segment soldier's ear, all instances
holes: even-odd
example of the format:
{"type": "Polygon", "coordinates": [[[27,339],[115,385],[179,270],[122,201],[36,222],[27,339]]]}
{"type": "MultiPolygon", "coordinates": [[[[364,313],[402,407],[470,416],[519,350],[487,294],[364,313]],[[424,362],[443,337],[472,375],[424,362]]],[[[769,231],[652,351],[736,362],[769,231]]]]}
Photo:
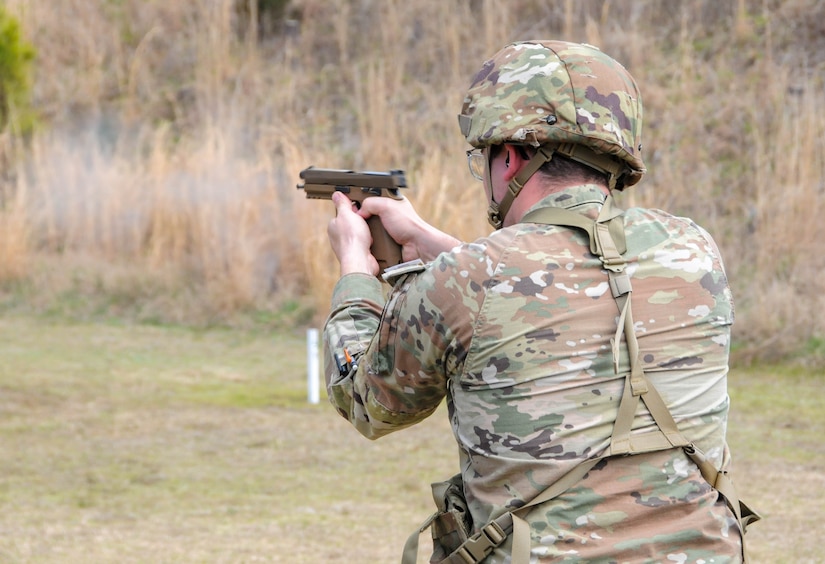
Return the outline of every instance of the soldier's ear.
{"type": "Polygon", "coordinates": [[[529,160],[523,152],[521,147],[517,145],[505,144],[503,147],[506,152],[505,164],[507,169],[505,176],[508,182],[513,179],[529,160]]]}

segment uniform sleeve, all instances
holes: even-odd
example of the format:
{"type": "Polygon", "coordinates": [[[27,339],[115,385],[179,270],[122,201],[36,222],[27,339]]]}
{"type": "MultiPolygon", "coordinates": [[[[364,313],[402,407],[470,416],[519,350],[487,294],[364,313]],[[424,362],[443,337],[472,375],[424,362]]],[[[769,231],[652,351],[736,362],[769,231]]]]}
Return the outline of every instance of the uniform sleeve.
{"type": "Polygon", "coordinates": [[[409,274],[397,281],[385,304],[381,286],[376,279],[363,275],[347,275],[340,280],[333,293],[332,310],[324,328],[325,354],[325,372],[329,400],[344,417],[365,437],[375,439],[391,432],[414,424],[428,417],[438,406],[446,394],[446,375],[443,364],[445,345],[450,338],[444,324],[434,317],[437,308],[421,309],[418,297],[421,283],[428,278],[427,272],[409,274]],[[348,357],[353,361],[349,364],[345,363],[348,357]]]}

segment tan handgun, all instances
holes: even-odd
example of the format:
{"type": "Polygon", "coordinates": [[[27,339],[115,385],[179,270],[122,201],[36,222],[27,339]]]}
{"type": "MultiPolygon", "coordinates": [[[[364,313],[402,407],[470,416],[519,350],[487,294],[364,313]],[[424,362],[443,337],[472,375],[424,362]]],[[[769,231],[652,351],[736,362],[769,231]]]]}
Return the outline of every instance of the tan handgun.
{"type": "MultiPolygon", "coordinates": [[[[403,198],[398,189],[407,187],[404,170],[391,170],[387,172],[364,172],[310,167],[300,171],[300,177],[305,182],[296,187],[305,191],[307,199],[322,199],[331,200],[334,192],[343,192],[359,207],[367,197],[387,197],[399,200],[403,198]]],[[[378,216],[371,216],[367,221],[373,240],[370,251],[379,263],[379,277],[388,268],[399,264],[402,260],[401,246],[391,238],[384,228],[378,216]]]]}

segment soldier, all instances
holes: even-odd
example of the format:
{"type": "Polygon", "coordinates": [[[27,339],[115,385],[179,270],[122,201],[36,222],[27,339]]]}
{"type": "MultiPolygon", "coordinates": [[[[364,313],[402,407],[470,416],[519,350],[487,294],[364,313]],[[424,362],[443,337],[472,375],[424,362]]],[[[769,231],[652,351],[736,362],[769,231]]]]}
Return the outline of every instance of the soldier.
{"type": "MultiPolygon", "coordinates": [[[[374,439],[424,420],[446,398],[460,459],[460,473],[452,483],[466,500],[468,542],[459,548],[468,561],[738,562],[743,560],[743,528],[752,515],[743,514],[725,473],[731,462],[725,436],[729,405],[726,383],[733,302],[718,249],[709,234],[690,220],[651,209],[618,210],[610,194],[638,183],[645,171],[641,155],[642,105],[637,85],[626,69],[594,47],[555,40],[511,43],[482,65],[467,92],[459,119],[463,135],[475,149],[467,153],[472,174],[484,183],[493,234],[465,244],[425,223],[406,201],[370,197],[358,211],[342,193],[334,196],[337,212],[327,231],[341,268],[324,334],[327,357],[325,370],[330,401],[364,436],[374,439]],[[364,218],[378,214],[390,235],[403,246],[404,260],[418,259],[389,279],[393,287],[385,302],[364,218]]],[[[433,561],[441,561],[465,538],[461,531],[457,542],[437,541],[433,561]]]]}

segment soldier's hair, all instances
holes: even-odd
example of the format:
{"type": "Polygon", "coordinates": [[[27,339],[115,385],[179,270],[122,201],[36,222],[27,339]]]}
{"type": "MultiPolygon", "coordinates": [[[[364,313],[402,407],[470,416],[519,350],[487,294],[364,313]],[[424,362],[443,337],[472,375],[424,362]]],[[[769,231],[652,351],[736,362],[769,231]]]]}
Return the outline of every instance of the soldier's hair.
{"type": "MultiPolygon", "coordinates": [[[[578,178],[585,183],[602,184],[606,185],[608,181],[607,175],[591,167],[568,158],[565,156],[556,153],[550,161],[544,163],[537,172],[551,179],[578,178]]],[[[518,145],[518,148],[524,158],[529,158],[533,156],[534,151],[529,151],[524,147],[518,145]]]]}
{"type": "Polygon", "coordinates": [[[572,177],[581,178],[583,182],[597,184],[608,184],[607,175],[598,171],[593,168],[558,154],[555,154],[552,159],[541,167],[538,172],[551,178],[561,178],[572,177]]]}
{"type": "MultiPolygon", "coordinates": [[[[556,153],[550,161],[546,162],[538,169],[537,174],[541,174],[551,183],[555,180],[574,178],[588,184],[608,185],[607,175],[591,167],[562,155],[556,153]]],[[[529,160],[536,152],[524,146],[515,145],[523,158],[529,160]]],[[[491,162],[504,148],[503,144],[489,146],[489,158],[491,162]]]]}

